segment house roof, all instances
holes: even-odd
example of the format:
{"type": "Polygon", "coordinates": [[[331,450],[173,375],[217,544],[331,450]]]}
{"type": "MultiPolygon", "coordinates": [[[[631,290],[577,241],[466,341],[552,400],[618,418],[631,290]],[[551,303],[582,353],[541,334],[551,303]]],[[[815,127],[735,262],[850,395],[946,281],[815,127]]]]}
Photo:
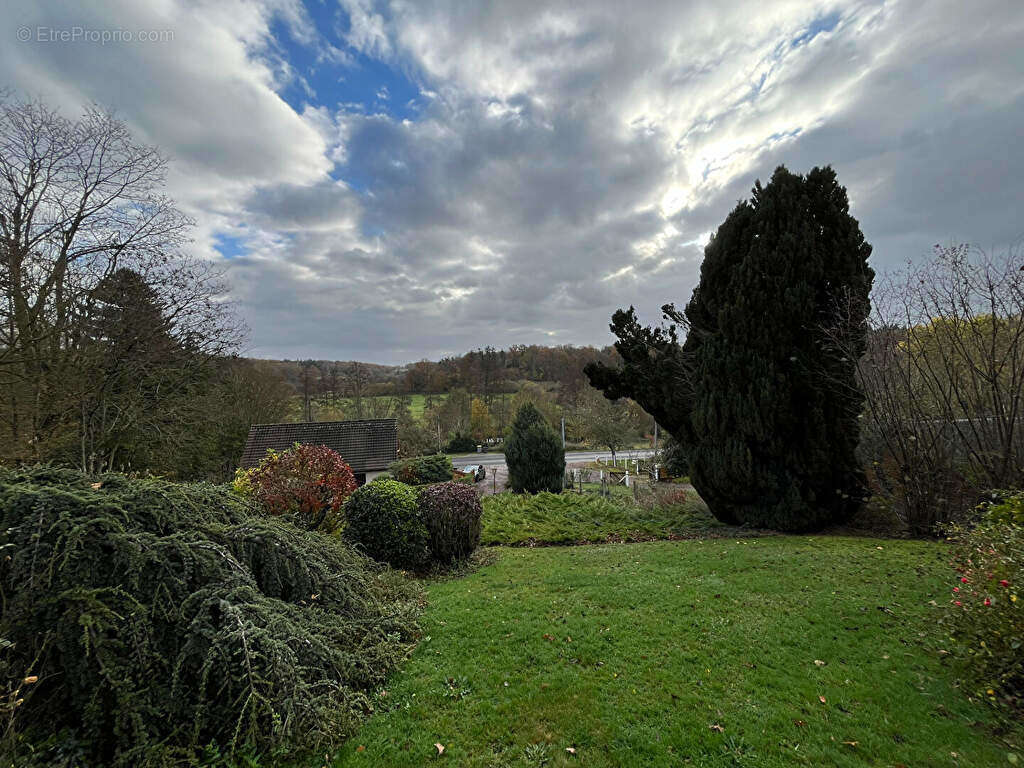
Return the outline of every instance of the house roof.
{"type": "Polygon", "coordinates": [[[308,445],[324,445],[338,452],[356,474],[384,470],[397,458],[397,419],[372,419],[352,421],[269,424],[252,425],[240,463],[243,469],[255,467],[264,458],[268,449],[279,451],[287,449],[297,443],[308,445]]]}

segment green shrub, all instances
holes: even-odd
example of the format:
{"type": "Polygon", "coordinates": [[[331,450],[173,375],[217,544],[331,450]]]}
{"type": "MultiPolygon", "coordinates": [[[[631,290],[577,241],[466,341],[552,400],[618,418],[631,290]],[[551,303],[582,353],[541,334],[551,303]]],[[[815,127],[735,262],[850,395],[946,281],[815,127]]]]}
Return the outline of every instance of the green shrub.
{"type": "Polygon", "coordinates": [[[113,766],[192,764],[211,741],[224,751],[318,749],[350,733],[370,707],[370,696],[404,655],[416,629],[418,592],[398,574],[385,570],[336,539],[300,529],[283,519],[256,515],[248,505],[221,487],[130,479],[117,475],[90,477],[73,471],[44,468],[0,471],[0,530],[5,530],[0,575],[4,598],[0,624],[0,637],[10,642],[3,652],[3,669],[25,684],[7,735],[20,746],[37,745],[34,758],[47,763],[77,752],[83,764],[113,766]]]}
{"type": "Polygon", "coordinates": [[[477,444],[475,440],[470,436],[466,435],[456,434],[449,442],[446,447],[446,452],[458,454],[475,452],[477,444]]]}
{"type": "Polygon", "coordinates": [[[519,493],[559,492],[562,488],[565,466],[564,454],[558,437],[546,422],[537,408],[531,403],[526,403],[518,411],[505,444],[505,454],[508,471],[508,487],[513,491],[519,493]]]}
{"type": "Polygon", "coordinates": [[[247,472],[237,474],[233,487],[236,493],[250,496],[262,509],[272,515],[281,515],[305,529],[333,533],[339,529],[341,521],[341,507],[346,498],[356,489],[357,483],[350,467],[337,452],[325,446],[297,444],[282,452],[270,451],[257,467],[247,472]]]}
{"type": "Polygon", "coordinates": [[[384,480],[362,486],[350,497],[345,506],[345,518],[344,537],[360,547],[372,558],[401,568],[416,569],[423,567],[429,560],[429,537],[427,529],[419,514],[416,491],[407,484],[394,480],[384,480]]]}
{"type": "Polygon", "coordinates": [[[438,562],[447,563],[468,557],[480,543],[482,506],[474,488],[455,482],[448,482],[426,486],[419,491],[419,511],[430,537],[430,550],[432,559],[438,562]]]}
{"type": "Polygon", "coordinates": [[[991,500],[982,504],[980,508],[988,519],[994,522],[1011,523],[1018,525],[1024,525],[1024,491],[990,491],[991,500]]]}
{"type": "MultiPolygon", "coordinates": [[[[1024,585],[1024,526],[986,517],[975,527],[954,526],[950,528],[950,537],[954,543],[956,575],[944,620],[950,634],[953,651],[958,657],[968,683],[968,690],[998,707],[1020,710],[1024,704],[1024,600],[1018,592],[1024,585]]],[[[1000,503],[992,504],[995,519],[1003,514],[1000,503]]]]}
{"type": "Polygon", "coordinates": [[[454,469],[450,460],[445,454],[436,454],[427,456],[407,458],[392,463],[389,468],[390,473],[396,480],[411,485],[419,485],[423,484],[448,481],[452,479],[454,469]]]}

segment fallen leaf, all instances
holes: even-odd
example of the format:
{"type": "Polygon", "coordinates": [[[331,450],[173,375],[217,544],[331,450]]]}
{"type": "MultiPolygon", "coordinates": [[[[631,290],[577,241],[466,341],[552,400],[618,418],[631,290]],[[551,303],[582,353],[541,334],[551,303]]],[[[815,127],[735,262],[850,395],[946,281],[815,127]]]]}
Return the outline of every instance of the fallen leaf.
{"type": "Polygon", "coordinates": [[[549,642],[553,642],[555,638],[551,635],[547,633],[545,633],[542,637],[549,642]]]}
{"type": "Polygon", "coordinates": [[[356,753],[364,752],[366,748],[365,747],[364,745],[359,745],[356,749],[356,753]]]}
{"type": "Polygon", "coordinates": [[[794,725],[798,727],[804,727],[807,725],[806,721],[805,721],[801,719],[798,719],[793,721],[794,725]]]}
{"type": "Polygon", "coordinates": [[[819,696],[819,701],[823,704],[827,703],[826,702],[826,698],[823,696],[819,696]]]}
{"type": "Polygon", "coordinates": [[[575,755],[576,753],[576,749],[572,747],[568,747],[564,749],[568,754],[575,755]]]}
{"type": "Polygon", "coordinates": [[[443,744],[439,743],[435,743],[435,747],[439,756],[445,751],[445,748],[443,744]]]}
{"type": "Polygon", "coordinates": [[[815,661],[814,659],[814,664],[817,666],[825,666],[826,662],[825,661],[816,659],[815,661]]]}
{"type": "Polygon", "coordinates": [[[859,741],[843,741],[842,743],[847,746],[854,747],[858,746],[859,741]]]}
{"type": "Polygon", "coordinates": [[[97,490],[101,488],[102,486],[102,482],[91,483],[91,488],[97,490]]]}
{"type": "Polygon", "coordinates": [[[715,731],[720,733],[724,733],[724,727],[718,724],[712,724],[709,726],[710,730],[715,731]]]}

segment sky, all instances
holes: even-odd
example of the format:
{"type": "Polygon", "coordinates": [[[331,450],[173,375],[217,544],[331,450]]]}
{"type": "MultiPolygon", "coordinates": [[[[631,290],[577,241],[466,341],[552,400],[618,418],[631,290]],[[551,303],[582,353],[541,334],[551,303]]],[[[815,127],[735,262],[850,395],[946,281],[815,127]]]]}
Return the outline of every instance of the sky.
{"type": "Polygon", "coordinates": [[[1001,251],[1024,237],[1024,11],[1020,0],[849,0],[715,0],[711,2],[447,2],[443,0],[254,0],[79,2],[21,0],[0,16],[0,83],[21,97],[38,97],[72,117],[93,102],[115,111],[141,141],[159,146],[171,160],[167,190],[196,222],[192,251],[223,266],[238,311],[250,329],[245,354],[273,358],[357,359],[388,364],[433,359],[489,344],[611,344],[608,322],[614,309],[635,304],[643,320],[657,323],[662,303],[686,303],[699,275],[703,244],[741,198],[782,163],[797,173],[830,163],[845,186],[879,271],[926,257],[934,245],[966,242],[1001,251]]]}

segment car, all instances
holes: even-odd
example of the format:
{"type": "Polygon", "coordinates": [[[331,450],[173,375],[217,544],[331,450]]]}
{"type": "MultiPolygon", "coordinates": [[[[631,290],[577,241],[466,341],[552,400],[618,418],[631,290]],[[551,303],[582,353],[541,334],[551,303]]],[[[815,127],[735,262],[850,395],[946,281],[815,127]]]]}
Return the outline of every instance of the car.
{"type": "Polygon", "coordinates": [[[462,467],[461,467],[459,471],[467,475],[472,473],[474,476],[474,481],[478,482],[486,478],[486,471],[484,465],[467,465],[462,467]]]}

